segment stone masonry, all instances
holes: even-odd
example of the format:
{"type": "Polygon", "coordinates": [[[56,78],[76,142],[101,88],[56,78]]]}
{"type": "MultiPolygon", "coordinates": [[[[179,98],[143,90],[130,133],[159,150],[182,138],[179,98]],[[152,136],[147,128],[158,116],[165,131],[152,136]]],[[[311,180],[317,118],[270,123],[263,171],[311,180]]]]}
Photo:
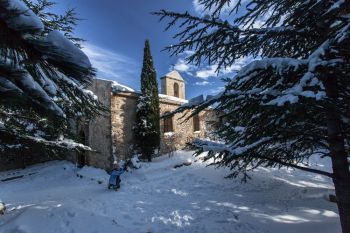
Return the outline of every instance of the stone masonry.
{"type": "MultiPolygon", "coordinates": [[[[136,121],[136,104],[140,94],[127,88],[116,91],[112,88],[113,82],[108,80],[95,79],[93,83],[89,89],[95,93],[101,103],[110,111],[101,116],[88,121],[83,118],[71,121],[71,131],[77,135],[80,142],[91,147],[93,151],[89,151],[73,152],[67,153],[65,159],[69,160],[75,163],[79,166],[89,165],[107,170],[111,169],[114,160],[124,160],[129,158],[133,155],[135,142],[133,131],[133,127],[136,121]]],[[[168,153],[176,150],[185,148],[187,144],[195,138],[203,138],[208,136],[207,132],[212,131],[212,127],[219,123],[219,118],[214,111],[209,109],[199,114],[199,123],[195,125],[193,118],[186,120],[180,119],[183,113],[174,115],[171,119],[171,132],[164,132],[164,120],[160,121],[161,137],[160,153],[168,153]]],[[[160,114],[162,115],[168,112],[172,112],[183,104],[188,102],[185,98],[185,82],[177,71],[173,71],[161,78],[161,94],[159,95],[160,109],[160,114]]],[[[56,158],[40,156],[38,157],[18,155],[10,157],[11,159],[0,165],[0,170],[4,170],[24,167],[31,164],[62,158],[56,158]]]]}
{"type": "MultiPolygon", "coordinates": [[[[80,124],[77,128],[77,133],[81,135],[82,141],[92,148],[95,152],[77,153],[71,157],[71,161],[75,159],[78,164],[83,165],[85,164],[109,170],[111,167],[114,159],[123,160],[130,158],[134,154],[135,142],[133,131],[133,127],[136,121],[136,105],[139,93],[125,89],[114,91],[112,81],[102,80],[96,79],[91,88],[91,89],[98,97],[101,102],[110,110],[110,114],[95,119],[84,124],[80,124]]],[[[161,133],[161,138],[160,153],[168,153],[172,151],[185,148],[187,144],[195,138],[204,138],[214,125],[219,123],[219,118],[214,111],[209,109],[199,114],[199,130],[195,130],[193,118],[186,120],[180,119],[183,113],[174,115],[171,120],[172,124],[172,132],[164,132],[164,120],[160,121],[161,133]]],[[[161,78],[161,93],[159,97],[160,103],[160,114],[162,115],[168,112],[172,112],[183,104],[188,102],[185,98],[185,86],[184,81],[178,72],[174,71],[161,78]]]]}
{"type": "MultiPolygon", "coordinates": [[[[132,156],[135,142],[133,132],[133,127],[136,121],[136,102],[140,93],[120,91],[112,94],[111,114],[112,116],[112,135],[114,146],[114,152],[118,159],[126,159],[132,156]]],[[[193,118],[191,118],[185,122],[184,119],[180,119],[183,114],[177,114],[172,117],[173,128],[173,132],[164,133],[164,120],[160,121],[161,136],[160,153],[167,153],[175,150],[182,149],[195,138],[203,138],[207,136],[207,133],[211,126],[209,125],[215,125],[219,119],[212,110],[208,110],[199,114],[200,130],[195,132],[193,118]]],[[[160,115],[173,111],[188,101],[184,100],[185,92],[184,81],[178,72],[174,71],[161,78],[162,93],[159,97],[160,107],[160,115]],[[174,94],[173,89],[175,83],[178,83],[179,87],[179,99],[169,94],[174,94]]]]}

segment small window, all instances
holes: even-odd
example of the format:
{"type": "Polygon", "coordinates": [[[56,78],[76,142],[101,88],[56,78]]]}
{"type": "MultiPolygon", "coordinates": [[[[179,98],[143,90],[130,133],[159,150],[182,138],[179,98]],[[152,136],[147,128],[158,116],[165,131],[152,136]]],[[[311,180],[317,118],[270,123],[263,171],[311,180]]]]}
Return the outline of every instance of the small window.
{"type": "Polygon", "coordinates": [[[196,131],[200,131],[200,120],[198,115],[194,115],[196,116],[193,116],[193,129],[196,133],[196,131]]]}
{"type": "Polygon", "coordinates": [[[164,133],[171,132],[173,132],[173,122],[172,117],[167,117],[169,118],[165,118],[164,121],[164,133]]]}
{"type": "Polygon", "coordinates": [[[179,97],[179,87],[178,83],[174,83],[174,97],[179,97]]]}

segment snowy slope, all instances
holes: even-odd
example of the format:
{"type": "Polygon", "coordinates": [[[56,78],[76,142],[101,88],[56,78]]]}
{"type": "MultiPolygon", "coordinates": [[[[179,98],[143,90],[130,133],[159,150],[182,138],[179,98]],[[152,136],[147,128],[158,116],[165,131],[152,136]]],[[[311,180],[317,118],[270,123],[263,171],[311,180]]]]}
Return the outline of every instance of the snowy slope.
{"type": "Polygon", "coordinates": [[[107,190],[106,185],[109,176],[102,170],[88,167],[78,170],[71,163],[59,161],[38,165],[23,170],[0,173],[0,180],[11,175],[24,174],[23,178],[0,183],[0,199],[6,203],[8,211],[4,216],[0,216],[0,233],[47,233],[51,232],[66,233],[144,232],[183,232],[214,233],[218,232],[251,233],[286,233],[290,232],[307,233],[311,232],[324,233],[340,233],[336,205],[325,200],[325,195],[333,192],[331,181],[323,177],[298,171],[280,171],[272,169],[260,169],[253,173],[253,179],[247,184],[241,184],[239,180],[229,180],[223,179],[227,171],[210,167],[199,161],[193,162],[191,166],[183,166],[174,170],[173,166],[188,160],[194,160],[190,152],[179,151],[172,157],[163,156],[150,163],[143,163],[142,168],[122,176],[122,187],[118,192],[107,190]],[[83,178],[77,177],[77,171],[83,178]]]}

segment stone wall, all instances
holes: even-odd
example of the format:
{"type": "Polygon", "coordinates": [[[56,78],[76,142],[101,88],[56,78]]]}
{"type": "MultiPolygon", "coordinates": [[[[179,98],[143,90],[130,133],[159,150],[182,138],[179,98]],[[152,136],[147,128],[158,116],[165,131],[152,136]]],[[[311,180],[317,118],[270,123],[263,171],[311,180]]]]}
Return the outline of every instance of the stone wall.
{"type": "MultiPolygon", "coordinates": [[[[136,120],[136,103],[139,95],[135,93],[121,92],[113,93],[111,104],[112,132],[113,144],[116,157],[124,160],[132,156],[135,143],[133,130],[136,120]]],[[[187,143],[191,142],[195,138],[202,138],[207,137],[207,133],[208,129],[212,130],[213,121],[214,123],[218,121],[218,119],[212,111],[208,110],[199,114],[200,121],[200,131],[193,131],[193,120],[192,118],[184,122],[181,118],[182,114],[176,114],[173,118],[173,132],[164,134],[164,120],[161,120],[160,124],[161,130],[161,144],[160,153],[167,153],[176,150],[185,148],[187,143]]],[[[173,111],[183,104],[183,103],[167,99],[160,98],[160,114],[163,115],[164,113],[173,111]]]]}
{"type": "Polygon", "coordinates": [[[30,151],[26,152],[18,152],[10,154],[10,153],[1,152],[0,155],[0,171],[3,171],[15,169],[21,169],[34,164],[41,163],[53,160],[59,160],[63,159],[62,157],[58,156],[50,155],[46,152],[44,151],[32,153],[33,152],[30,151]]]}
{"type": "MultiPolygon", "coordinates": [[[[66,159],[80,166],[88,165],[108,170],[111,170],[113,161],[112,146],[112,137],[111,133],[112,131],[111,112],[107,112],[102,115],[88,121],[83,118],[72,120],[70,127],[72,132],[76,134],[78,141],[90,147],[93,151],[67,152],[66,159]]],[[[101,104],[109,110],[111,107],[111,92],[112,90],[110,81],[106,80],[95,79],[92,84],[88,89],[94,92],[101,104]]]]}
{"type": "MultiPolygon", "coordinates": [[[[86,152],[88,165],[106,169],[110,170],[113,162],[112,151],[112,139],[111,134],[112,130],[111,121],[111,116],[109,112],[102,116],[98,117],[94,119],[89,122],[88,129],[83,130],[88,131],[85,137],[87,140],[87,144],[96,152],[86,152]]],[[[109,109],[111,108],[111,92],[112,90],[110,81],[100,80],[96,79],[98,80],[94,80],[91,90],[95,93],[102,104],[109,109]]]]}
{"type": "MultiPolygon", "coordinates": [[[[113,154],[118,159],[126,159],[133,155],[133,148],[135,141],[133,130],[136,120],[136,105],[139,94],[135,93],[124,92],[112,93],[112,83],[109,81],[96,79],[90,88],[97,96],[99,100],[110,112],[89,121],[86,121],[82,119],[78,122],[72,121],[71,130],[76,133],[81,142],[91,147],[94,151],[92,152],[71,152],[66,154],[66,159],[79,164],[92,166],[108,170],[110,170],[114,159],[113,154]]],[[[164,134],[164,120],[160,121],[161,133],[161,144],[160,153],[167,153],[176,150],[185,148],[187,143],[191,142],[196,137],[202,138],[208,136],[207,132],[212,130],[215,125],[219,123],[219,118],[210,109],[199,114],[200,122],[200,131],[194,131],[193,120],[192,118],[184,122],[184,119],[180,119],[183,114],[176,114],[173,118],[173,132],[164,134]]],[[[6,162],[1,154],[0,159],[4,162],[0,164],[0,170],[4,170],[23,167],[27,165],[54,159],[63,159],[61,158],[51,158],[43,156],[34,157],[29,155],[25,156],[17,154],[13,157],[6,156],[6,162]]],[[[167,98],[160,98],[160,114],[173,111],[183,104],[182,102],[167,98]]]]}
{"type": "MultiPolygon", "coordinates": [[[[182,118],[183,114],[190,115],[190,111],[185,111],[187,112],[177,114],[172,117],[173,127],[173,132],[164,133],[164,120],[161,120],[161,153],[168,153],[175,150],[182,149],[186,148],[188,143],[192,142],[194,138],[204,138],[208,136],[208,130],[213,130],[216,126],[219,120],[214,111],[208,109],[208,110],[199,113],[200,127],[199,131],[194,131],[194,126],[193,117],[185,121],[186,117],[182,118]]],[[[160,110],[161,116],[167,112],[171,112],[178,108],[182,104],[175,101],[160,99],[160,110]]]]}
{"type": "Polygon", "coordinates": [[[112,136],[114,152],[117,158],[124,160],[132,156],[133,152],[133,146],[135,142],[133,131],[133,127],[136,121],[136,103],[139,95],[134,93],[123,92],[119,92],[112,95],[111,113],[112,115],[112,136]]]}

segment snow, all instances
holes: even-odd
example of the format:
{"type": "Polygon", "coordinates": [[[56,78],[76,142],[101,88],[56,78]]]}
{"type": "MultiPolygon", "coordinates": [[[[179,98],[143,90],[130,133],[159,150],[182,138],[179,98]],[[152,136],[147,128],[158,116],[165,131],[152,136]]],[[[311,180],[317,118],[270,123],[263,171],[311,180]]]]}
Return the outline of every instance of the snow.
{"type": "Polygon", "coordinates": [[[281,77],[272,87],[268,87],[261,84],[257,87],[249,89],[245,91],[232,89],[223,93],[222,95],[234,95],[238,99],[244,96],[252,97],[250,96],[260,95],[262,100],[262,105],[272,105],[283,106],[287,103],[293,104],[298,103],[301,97],[312,98],[318,101],[324,99],[326,95],[322,81],[317,78],[314,73],[317,66],[329,66],[335,64],[339,60],[325,61],[321,58],[329,46],[329,43],[326,41],[310,55],[308,59],[277,58],[267,58],[254,61],[242,68],[235,78],[231,82],[238,82],[235,84],[242,88],[253,79],[260,79],[258,71],[272,68],[281,77]],[[291,71],[296,71],[303,66],[309,68],[297,82],[293,83],[285,83],[284,76],[282,76],[291,71]],[[275,97],[272,99],[269,97],[275,97]]]}
{"type": "Polygon", "coordinates": [[[62,136],[58,139],[50,141],[43,138],[39,136],[34,136],[36,137],[30,136],[24,136],[24,139],[28,139],[48,146],[52,146],[64,148],[71,150],[75,149],[79,149],[88,151],[92,151],[92,149],[91,148],[80,143],[78,143],[74,141],[71,139],[65,138],[62,136]]]}
{"type": "Polygon", "coordinates": [[[112,91],[115,92],[135,92],[135,90],[127,86],[121,84],[115,81],[112,81],[112,91]]]}
{"type": "Polygon", "coordinates": [[[51,78],[47,77],[46,73],[39,67],[38,68],[38,69],[41,75],[41,84],[46,92],[53,96],[56,96],[58,92],[58,87],[57,85],[51,78]]]}
{"type": "Polygon", "coordinates": [[[4,93],[12,91],[21,92],[23,91],[20,89],[13,83],[6,78],[0,76],[0,92],[4,93]]]}
{"type": "Polygon", "coordinates": [[[240,80],[239,84],[249,80],[251,77],[249,74],[257,70],[258,69],[266,69],[270,67],[274,68],[276,70],[275,72],[279,74],[283,74],[287,70],[297,70],[301,65],[305,65],[306,61],[305,60],[301,60],[290,58],[282,58],[276,57],[274,58],[266,58],[262,60],[256,60],[243,67],[237,75],[237,77],[241,77],[248,76],[244,79],[240,80]]]}
{"type": "Polygon", "coordinates": [[[328,9],[327,13],[333,10],[341,7],[341,5],[345,3],[345,0],[337,0],[339,1],[335,1],[332,6],[328,9]]]}
{"type": "Polygon", "coordinates": [[[58,31],[54,30],[54,31],[49,32],[46,38],[46,42],[50,44],[56,48],[56,53],[63,58],[69,57],[68,62],[72,63],[83,68],[87,69],[91,68],[91,64],[88,57],[85,54],[85,53],[76,46],[68,39],[62,34],[58,31]]]}
{"type": "Polygon", "coordinates": [[[135,155],[131,158],[131,162],[133,167],[134,168],[138,169],[141,168],[141,164],[139,159],[138,156],[139,155],[135,155]]]}
{"type": "Polygon", "coordinates": [[[95,100],[98,100],[98,96],[94,94],[91,90],[83,89],[82,90],[85,94],[89,96],[95,100]]]}
{"type": "Polygon", "coordinates": [[[159,98],[162,99],[173,101],[184,103],[188,103],[188,100],[183,99],[172,96],[167,95],[163,94],[159,94],[159,98]]]}
{"type": "Polygon", "coordinates": [[[6,209],[6,205],[4,203],[0,201],[0,215],[3,215],[5,213],[6,209]]]}
{"type": "Polygon", "coordinates": [[[271,105],[284,106],[285,103],[290,102],[288,103],[293,104],[298,103],[299,99],[300,98],[296,95],[292,94],[286,94],[272,100],[265,104],[267,105],[271,105]]]}
{"type": "MultiPolygon", "coordinates": [[[[165,232],[238,233],[307,233],[311,232],[324,233],[341,233],[336,205],[326,200],[325,196],[334,192],[331,180],[322,176],[304,172],[284,169],[280,170],[261,168],[251,174],[253,179],[244,185],[238,180],[223,179],[229,170],[206,167],[207,163],[192,157],[192,152],[178,151],[172,157],[164,156],[156,158],[152,163],[142,163],[141,168],[122,174],[121,190],[115,192],[106,188],[108,174],[103,170],[91,167],[77,169],[73,164],[63,161],[55,161],[33,166],[25,169],[0,172],[0,180],[10,176],[24,175],[23,178],[0,183],[0,199],[6,204],[7,210],[4,216],[0,216],[0,233],[16,232],[29,233],[69,232],[104,233],[165,232]],[[173,165],[182,164],[190,159],[193,164],[175,169],[173,165]]],[[[326,170],[330,169],[330,161],[312,160],[312,164],[326,170]]]]}
{"type": "Polygon", "coordinates": [[[166,137],[170,137],[174,136],[174,132],[165,132],[164,135],[166,137]]]}
{"type": "Polygon", "coordinates": [[[39,83],[34,80],[32,76],[28,73],[25,73],[25,78],[21,78],[17,81],[22,85],[22,89],[26,90],[24,91],[30,93],[29,95],[34,99],[32,100],[36,100],[36,98],[40,97],[40,104],[45,105],[48,109],[52,110],[58,115],[63,117],[66,115],[65,114],[61,108],[57,105],[47,93],[39,84],[39,83]]]}
{"type": "Polygon", "coordinates": [[[35,30],[41,32],[44,30],[44,26],[41,20],[32,10],[28,8],[22,0],[11,0],[9,1],[4,1],[9,4],[6,7],[6,4],[2,4],[6,9],[10,11],[14,10],[18,11],[19,15],[6,20],[9,26],[10,27],[15,30],[19,30],[28,29],[35,30]]]}
{"type": "Polygon", "coordinates": [[[327,40],[311,54],[308,59],[309,72],[314,72],[317,66],[319,66],[323,64],[324,62],[323,57],[325,54],[328,49],[329,51],[330,45],[330,44],[329,40],[327,40]]]}
{"type": "Polygon", "coordinates": [[[348,19],[348,24],[346,24],[343,28],[339,30],[336,36],[335,40],[339,43],[340,43],[346,40],[349,36],[350,26],[350,22],[349,22],[350,20],[348,19]]]}

